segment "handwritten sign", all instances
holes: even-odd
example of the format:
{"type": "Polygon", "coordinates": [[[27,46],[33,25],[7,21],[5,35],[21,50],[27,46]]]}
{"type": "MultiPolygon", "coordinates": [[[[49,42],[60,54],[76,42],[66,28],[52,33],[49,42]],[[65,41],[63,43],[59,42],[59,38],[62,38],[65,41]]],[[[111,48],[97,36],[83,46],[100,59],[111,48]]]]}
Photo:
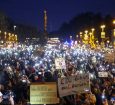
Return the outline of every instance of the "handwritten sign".
{"type": "Polygon", "coordinates": [[[54,82],[49,82],[51,83],[48,82],[46,83],[32,83],[30,86],[30,103],[33,104],[54,104],[59,103],[59,99],[57,97],[57,90],[56,83],[54,82]]]}
{"type": "Polygon", "coordinates": [[[61,97],[70,95],[75,94],[78,92],[78,93],[82,93],[85,92],[85,89],[89,89],[90,88],[89,83],[90,79],[89,81],[89,74],[80,74],[76,75],[67,77],[62,77],[58,79],[58,86],[59,96],[61,97]]]}
{"type": "Polygon", "coordinates": [[[62,69],[66,69],[66,65],[65,60],[64,58],[56,58],[55,61],[55,65],[57,70],[62,69]]]}

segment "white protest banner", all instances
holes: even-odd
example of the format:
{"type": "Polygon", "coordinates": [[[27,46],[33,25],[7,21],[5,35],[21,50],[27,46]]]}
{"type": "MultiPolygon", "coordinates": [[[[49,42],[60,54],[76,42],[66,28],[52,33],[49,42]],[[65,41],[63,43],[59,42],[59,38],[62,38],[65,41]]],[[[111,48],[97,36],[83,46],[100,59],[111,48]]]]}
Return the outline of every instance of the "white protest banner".
{"type": "Polygon", "coordinates": [[[108,72],[98,72],[98,77],[108,77],[108,72]]]}
{"type": "Polygon", "coordinates": [[[57,70],[62,69],[66,69],[66,65],[65,60],[64,58],[55,58],[55,65],[57,70]]]}
{"type": "Polygon", "coordinates": [[[90,79],[89,78],[89,74],[77,74],[77,75],[66,77],[64,77],[58,78],[58,88],[59,96],[61,97],[70,95],[78,93],[82,93],[85,92],[85,89],[90,89],[90,84],[89,86],[90,79]]]}
{"type": "Polygon", "coordinates": [[[89,74],[85,73],[87,74],[81,74],[74,76],[74,81],[75,79],[74,83],[74,87],[73,91],[74,91],[78,92],[83,93],[88,89],[90,90],[90,81],[89,74]]]}

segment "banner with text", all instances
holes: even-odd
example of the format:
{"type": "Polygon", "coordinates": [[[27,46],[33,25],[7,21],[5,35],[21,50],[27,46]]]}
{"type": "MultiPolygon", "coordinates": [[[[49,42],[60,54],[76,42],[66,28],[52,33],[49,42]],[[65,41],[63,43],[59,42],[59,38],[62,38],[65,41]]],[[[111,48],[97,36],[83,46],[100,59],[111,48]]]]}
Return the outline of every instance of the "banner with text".
{"type": "Polygon", "coordinates": [[[89,74],[77,74],[77,75],[66,77],[62,77],[58,79],[58,86],[59,96],[61,97],[70,95],[78,93],[84,93],[86,89],[90,89],[90,83],[89,74]]]}
{"type": "Polygon", "coordinates": [[[108,72],[98,72],[98,77],[108,77],[108,72]]]}
{"type": "Polygon", "coordinates": [[[57,86],[55,82],[46,82],[44,83],[32,83],[30,86],[30,103],[33,104],[54,104],[59,103],[59,99],[57,97],[57,86]]]}

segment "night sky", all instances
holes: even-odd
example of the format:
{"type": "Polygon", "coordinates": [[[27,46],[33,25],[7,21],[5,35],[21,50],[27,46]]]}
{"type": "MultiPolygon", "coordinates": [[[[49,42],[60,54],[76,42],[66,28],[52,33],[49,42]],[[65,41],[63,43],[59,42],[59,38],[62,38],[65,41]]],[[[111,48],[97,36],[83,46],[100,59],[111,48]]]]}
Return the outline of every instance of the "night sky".
{"type": "Polygon", "coordinates": [[[21,23],[38,27],[38,29],[43,29],[43,12],[45,8],[47,10],[48,20],[48,31],[51,31],[58,30],[58,29],[61,25],[63,22],[67,22],[73,18],[75,16],[83,12],[87,12],[88,11],[97,13],[99,12],[103,14],[103,15],[110,14],[110,15],[115,16],[115,0],[0,0],[0,10],[4,11],[6,15],[7,15],[12,18],[15,22],[21,23]]]}

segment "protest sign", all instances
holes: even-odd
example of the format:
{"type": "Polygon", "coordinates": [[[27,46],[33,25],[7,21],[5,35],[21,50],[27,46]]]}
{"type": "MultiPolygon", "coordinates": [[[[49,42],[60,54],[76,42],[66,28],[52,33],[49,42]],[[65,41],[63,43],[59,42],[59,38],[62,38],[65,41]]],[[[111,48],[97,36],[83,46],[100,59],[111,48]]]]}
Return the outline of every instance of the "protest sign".
{"type": "Polygon", "coordinates": [[[57,87],[55,82],[46,82],[44,83],[32,83],[30,86],[30,103],[33,104],[54,104],[59,103],[59,99],[57,97],[57,87]]]}
{"type": "Polygon", "coordinates": [[[67,77],[62,77],[58,79],[58,86],[59,96],[61,97],[70,95],[78,93],[82,93],[85,92],[85,89],[89,89],[90,88],[89,81],[90,83],[89,78],[89,74],[80,74],[76,75],[67,77]]]}
{"type": "Polygon", "coordinates": [[[66,65],[65,60],[64,58],[55,58],[55,65],[57,70],[62,69],[66,69],[66,65]]]}
{"type": "Polygon", "coordinates": [[[98,72],[98,77],[108,77],[108,72],[98,72]]]}

